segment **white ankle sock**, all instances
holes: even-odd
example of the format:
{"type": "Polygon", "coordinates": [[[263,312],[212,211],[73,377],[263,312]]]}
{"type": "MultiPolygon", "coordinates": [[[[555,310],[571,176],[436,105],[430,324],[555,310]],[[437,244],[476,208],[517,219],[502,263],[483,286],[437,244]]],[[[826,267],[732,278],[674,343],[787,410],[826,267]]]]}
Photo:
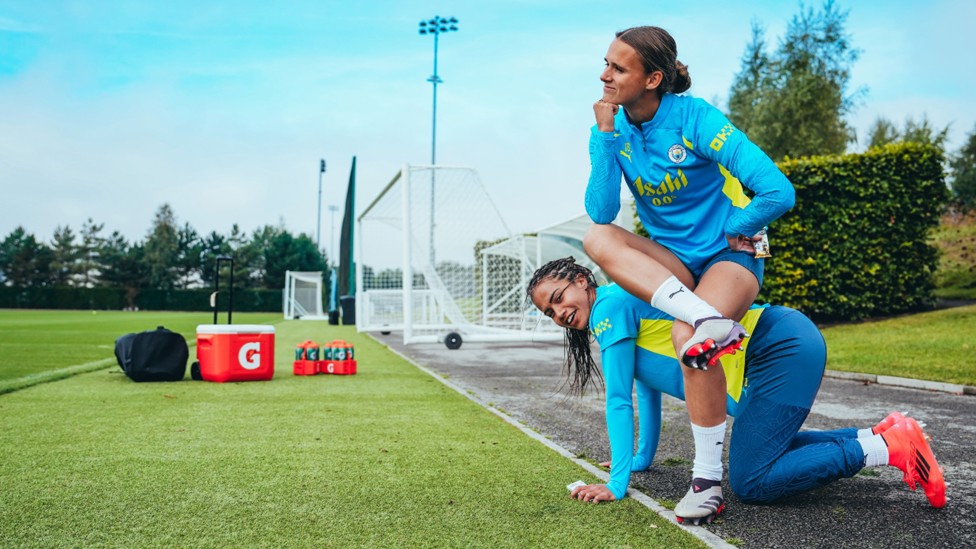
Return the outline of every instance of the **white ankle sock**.
{"type": "Polygon", "coordinates": [[[872,428],[867,428],[863,429],[858,429],[856,438],[860,439],[863,438],[868,438],[875,435],[872,428]]]}
{"type": "Polygon", "coordinates": [[[723,420],[721,424],[711,427],[702,427],[692,424],[692,428],[695,444],[695,457],[692,474],[692,478],[702,478],[712,480],[721,480],[723,476],[722,453],[727,425],[727,421],[723,420]]]}
{"type": "Polygon", "coordinates": [[[865,456],[865,467],[874,467],[888,465],[889,459],[889,454],[887,445],[881,435],[875,435],[868,437],[855,439],[861,446],[865,456]]]}
{"type": "Polygon", "coordinates": [[[651,305],[672,316],[677,319],[692,325],[699,319],[716,316],[722,316],[716,309],[701,299],[672,275],[652,294],[651,305]]]}

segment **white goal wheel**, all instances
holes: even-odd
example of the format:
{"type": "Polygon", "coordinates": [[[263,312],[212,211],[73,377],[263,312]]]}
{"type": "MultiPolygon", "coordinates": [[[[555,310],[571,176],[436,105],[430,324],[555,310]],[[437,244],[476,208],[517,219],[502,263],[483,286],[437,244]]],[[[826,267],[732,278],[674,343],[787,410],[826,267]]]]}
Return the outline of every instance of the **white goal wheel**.
{"type": "Polygon", "coordinates": [[[451,350],[455,350],[460,348],[463,342],[461,335],[455,332],[451,332],[446,335],[444,341],[447,348],[451,350]]]}

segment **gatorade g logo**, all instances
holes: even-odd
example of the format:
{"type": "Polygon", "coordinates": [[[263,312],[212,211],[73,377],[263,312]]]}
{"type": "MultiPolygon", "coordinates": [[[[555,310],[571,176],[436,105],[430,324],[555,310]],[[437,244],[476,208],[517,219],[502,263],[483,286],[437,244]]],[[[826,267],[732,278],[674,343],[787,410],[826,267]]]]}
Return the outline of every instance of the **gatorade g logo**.
{"type": "Polygon", "coordinates": [[[260,342],[250,342],[243,345],[240,349],[238,357],[238,360],[241,367],[247,370],[252,370],[257,369],[260,365],[260,342]]]}

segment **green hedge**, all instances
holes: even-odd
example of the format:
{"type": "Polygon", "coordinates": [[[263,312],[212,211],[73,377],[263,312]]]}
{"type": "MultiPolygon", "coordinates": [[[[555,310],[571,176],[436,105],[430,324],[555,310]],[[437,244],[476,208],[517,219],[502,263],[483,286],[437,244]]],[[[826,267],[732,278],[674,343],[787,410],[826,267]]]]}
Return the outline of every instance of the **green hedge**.
{"type": "Polygon", "coordinates": [[[32,287],[20,288],[0,286],[0,308],[49,309],[77,309],[122,310],[127,305],[126,290],[114,288],[82,288],[60,287],[32,287]]]}
{"type": "MultiPolygon", "coordinates": [[[[118,288],[94,288],[50,287],[24,288],[0,287],[0,308],[65,309],[119,310],[134,305],[141,310],[176,311],[209,311],[211,290],[129,290],[118,288]]],[[[234,312],[273,312],[282,310],[282,290],[266,290],[234,289],[234,312]]],[[[221,312],[227,311],[228,292],[222,292],[217,306],[221,312]]]]}
{"type": "MultiPolygon", "coordinates": [[[[211,310],[210,303],[211,290],[141,290],[135,300],[136,306],[143,310],[192,311],[202,311],[211,310]]],[[[233,296],[233,310],[243,312],[270,312],[282,310],[282,290],[251,290],[235,289],[233,296]]],[[[225,299],[230,295],[222,290],[217,305],[219,311],[227,311],[228,305],[225,299]]]]}
{"type": "Polygon", "coordinates": [[[766,263],[766,277],[759,300],[792,306],[820,320],[853,320],[931,308],[935,303],[933,275],[937,266],[937,250],[927,242],[930,231],[938,226],[940,213],[950,194],[944,180],[942,152],[935,147],[909,143],[888,146],[859,154],[787,160],[779,165],[796,189],[797,199],[795,207],[771,226],[769,233],[773,257],[766,263]]]}
{"type": "MultiPolygon", "coordinates": [[[[818,320],[856,320],[932,308],[935,304],[934,279],[939,252],[928,241],[929,233],[939,225],[940,214],[950,195],[944,180],[942,152],[934,146],[904,143],[870,150],[866,153],[787,160],[778,165],[795,186],[797,198],[794,208],[772,224],[769,231],[772,257],[766,261],[765,279],[758,301],[791,306],[818,320]]],[[[648,236],[635,215],[636,233],[648,236]]]]}

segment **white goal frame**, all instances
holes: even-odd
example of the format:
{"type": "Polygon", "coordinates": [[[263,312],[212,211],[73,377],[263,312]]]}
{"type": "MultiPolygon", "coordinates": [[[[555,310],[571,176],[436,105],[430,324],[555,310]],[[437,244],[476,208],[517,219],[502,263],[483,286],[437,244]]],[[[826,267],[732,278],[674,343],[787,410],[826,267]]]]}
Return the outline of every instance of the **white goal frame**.
{"type": "MultiPolygon", "coordinates": [[[[357,218],[356,303],[356,323],[358,332],[402,332],[404,344],[442,342],[454,350],[464,341],[560,341],[565,332],[526,300],[526,286],[537,268],[550,260],[570,256],[593,271],[599,280],[607,278],[583,251],[582,239],[592,222],[584,213],[529,234],[512,235],[480,180],[476,170],[467,167],[405,165],[357,218]]],[[[623,199],[621,211],[614,223],[633,231],[633,202],[623,199]]]]}
{"type": "MultiPolygon", "coordinates": [[[[583,237],[593,223],[586,214],[581,214],[531,233],[517,235],[482,250],[482,258],[485,263],[502,261],[497,258],[507,258],[508,269],[521,273],[521,280],[509,290],[525,296],[529,281],[537,269],[550,261],[571,256],[581,265],[591,270],[599,285],[607,283],[608,278],[599,266],[588,257],[583,248],[583,237]]],[[[560,339],[565,331],[529,303],[522,316],[523,330],[530,329],[536,334],[535,339],[560,339]]],[[[628,197],[621,200],[622,208],[613,223],[632,232],[635,227],[633,219],[633,200],[628,197]]],[[[505,296],[496,301],[486,300],[484,318],[489,320],[493,318],[495,309],[505,296]]],[[[515,279],[509,275],[508,280],[515,279]]],[[[485,295],[492,294],[486,290],[485,295]]]]}
{"type": "Polygon", "coordinates": [[[561,332],[538,330],[538,315],[532,306],[525,306],[523,261],[481,252],[492,244],[510,239],[512,235],[473,167],[405,165],[357,218],[356,305],[356,330],[371,332],[402,332],[404,344],[444,342],[452,350],[462,341],[552,341],[563,337],[561,332]],[[380,286],[374,263],[378,257],[397,263],[385,273],[395,273],[380,286]],[[385,247],[385,253],[376,253],[377,246],[385,247]],[[502,258],[502,266],[490,262],[502,258]]]}
{"type": "Polygon", "coordinates": [[[323,273],[319,271],[286,271],[285,286],[283,290],[283,313],[285,319],[322,320],[328,319],[323,310],[323,273]]]}

